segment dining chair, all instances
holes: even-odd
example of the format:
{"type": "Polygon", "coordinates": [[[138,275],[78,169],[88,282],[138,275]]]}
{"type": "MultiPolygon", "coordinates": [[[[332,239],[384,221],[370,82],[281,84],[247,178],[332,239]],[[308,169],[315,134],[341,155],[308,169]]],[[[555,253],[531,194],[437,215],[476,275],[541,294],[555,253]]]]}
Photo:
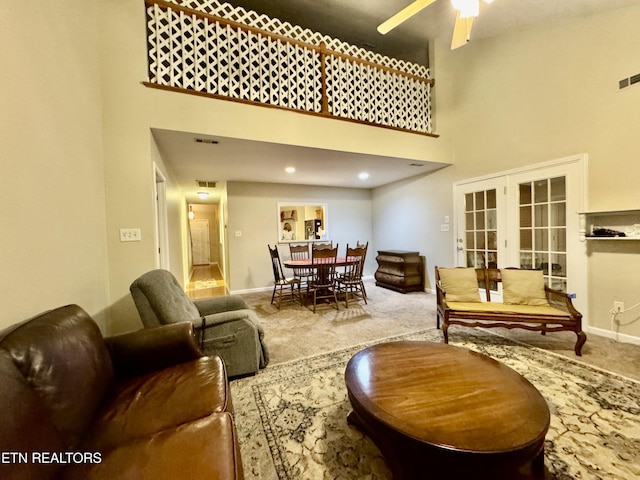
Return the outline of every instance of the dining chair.
{"type": "Polygon", "coordinates": [[[362,278],[368,245],[368,241],[366,245],[359,245],[355,248],[351,248],[347,245],[345,261],[346,263],[344,273],[338,275],[336,282],[338,292],[344,294],[346,307],[348,307],[349,296],[362,298],[367,305],[367,297],[366,292],[362,278]]]}
{"type": "Polygon", "coordinates": [[[333,242],[313,242],[312,245],[312,251],[315,249],[332,249],[333,247],[333,242]]]}
{"type": "Polygon", "coordinates": [[[313,292],[313,312],[315,313],[318,300],[328,299],[329,301],[333,300],[337,310],[339,310],[336,292],[336,263],[337,259],[338,245],[334,248],[312,249],[312,264],[313,276],[308,285],[309,289],[309,293],[313,292]]]}
{"type": "Polygon", "coordinates": [[[271,300],[272,305],[277,294],[278,295],[277,308],[280,309],[285,287],[290,288],[291,300],[295,302],[296,296],[301,305],[302,304],[300,292],[300,279],[296,278],[286,278],[284,274],[278,250],[276,245],[274,245],[273,250],[268,244],[274,277],[274,287],[271,300]]]}
{"type": "MultiPolygon", "coordinates": [[[[290,255],[292,260],[306,260],[310,259],[309,248],[309,244],[298,244],[300,245],[289,244],[290,251],[290,255]]],[[[299,268],[292,268],[294,277],[299,279],[302,287],[307,287],[309,281],[313,276],[312,270],[307,267],[303,267],[299,268]]]]}

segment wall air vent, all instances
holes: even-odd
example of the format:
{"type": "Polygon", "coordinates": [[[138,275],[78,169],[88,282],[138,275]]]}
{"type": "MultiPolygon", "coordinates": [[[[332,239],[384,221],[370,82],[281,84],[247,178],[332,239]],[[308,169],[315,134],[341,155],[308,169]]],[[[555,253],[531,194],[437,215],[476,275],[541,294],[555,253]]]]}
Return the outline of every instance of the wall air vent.
{"type": "Polygon", "coordinates": [[[197,186],[200,188],[215,188],[216,186],[216,181],[208,181],[196,180],[197,186]]]}
{"type": "Polygon", "coordinates": [[[212,144],[214,145],[220,143],[216,140],[201,138],[196,138],[194,139],[196,143],[208,144],[212,144]]]}
{"type": "Polygon", "coordinates": [[[621,79],[619,82],[619,88],[620,90],[636,84],[640,83],[640,73],[627,78],[621,79]]]}

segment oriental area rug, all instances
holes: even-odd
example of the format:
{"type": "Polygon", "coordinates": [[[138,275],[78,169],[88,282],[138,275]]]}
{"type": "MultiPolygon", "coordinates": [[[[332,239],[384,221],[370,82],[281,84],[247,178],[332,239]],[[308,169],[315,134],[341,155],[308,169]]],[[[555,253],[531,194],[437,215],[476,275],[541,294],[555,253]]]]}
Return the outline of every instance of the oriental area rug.
{"type": "MultiPolygon", "coordinates": [[[[391,475],[380,452],[369,438],[346,422],[350,409],[344,379],[346,364],[355,353],[371,344],[399,340],[421,340],[441,342],[441,332],[434,328],[268,367],[254,376],[231,381],[231,389],[245,478],[269,480],[276,479],[390,479],[391,475]]],[[[485,354],[509,366],[528,379],[545,397],[551,412],[551,424],[545,441],[545,469],[547,479],[620,479],[640,478],[640,382],[630,379],[478,329],[468,329],[459,333],[451,344],[468,348],[485,354]]]]}

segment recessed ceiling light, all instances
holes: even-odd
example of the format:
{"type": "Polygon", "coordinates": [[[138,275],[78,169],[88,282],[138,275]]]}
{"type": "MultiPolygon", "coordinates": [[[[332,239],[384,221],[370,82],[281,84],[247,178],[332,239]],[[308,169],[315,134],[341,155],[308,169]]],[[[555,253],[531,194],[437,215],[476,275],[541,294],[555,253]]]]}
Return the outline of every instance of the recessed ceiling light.
{"type": "Polygon", "coordinates": [[[209,194],[208,192],[198,192],[197,195],[200,199],[204,199],[208,198],[209,194]]]}
{"type": "Polygon", "coordinates": [[[359,172],[358,178],[361,180],[365,180],[369,178],[369,174],[366,172],[361,172],[360,174],[359,172]]]}
{"type": "Polygon", "coordinates": [[[295,167],[291,166],[288,167],[286,167],[285,170],[287,173],[294,173],[296,171],[295,167]]]}

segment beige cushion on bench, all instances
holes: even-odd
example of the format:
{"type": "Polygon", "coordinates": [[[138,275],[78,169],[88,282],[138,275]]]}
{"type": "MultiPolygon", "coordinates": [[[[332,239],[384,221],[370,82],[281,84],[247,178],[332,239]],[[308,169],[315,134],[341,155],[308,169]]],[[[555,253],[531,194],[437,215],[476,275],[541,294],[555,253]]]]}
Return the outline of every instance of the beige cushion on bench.
{"type": "Polygon", "coordinates": [[[492,312],[508,314],[539,315],[556,316],[571,317],[569,313],[554,307],[547,305],[517,305],[494,302],[483,302],[479,303],[473,302],[447,302],[449,309],[459,311],[475,311],[483,313],[492,313],[492,312]]]}
{"type": "Polygon", "coordinates": [[[441,285],[446,294],[447,301],[468,302],[481,302],[478,287],[478,282],[475,268],[438,268],[441,285]]]}
{"type": "Polygon", "coordinates": [[[505,304],[528,305],[549,305],[545,292],[545,288],[543,272],[539,270],[525,270],[501,269],[501,274],[503,289],[503,301],[505,304]]]}

